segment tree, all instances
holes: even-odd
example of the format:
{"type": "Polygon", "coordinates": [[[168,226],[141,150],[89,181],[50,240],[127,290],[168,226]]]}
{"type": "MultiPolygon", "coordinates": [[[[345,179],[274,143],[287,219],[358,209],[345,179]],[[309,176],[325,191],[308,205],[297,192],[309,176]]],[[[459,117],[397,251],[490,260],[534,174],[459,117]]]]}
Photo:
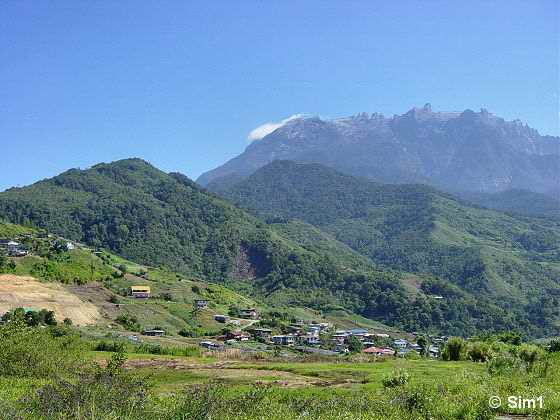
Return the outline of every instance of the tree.
{"type": "Polygon", "coordinates": [[[459,337],[451,337],[448,341],[442,353],[442,359],[448,361],[459,361],[464,359],[466,350],[466,344],[464,340],[459,337]]]}
{"type": "Polygon", "coordinates": [[[417,339],[417,343],[420,347],[420,354],[425,357],[426,356],[428,355],[429,349],[429,342],[426,336],[422,335],[417,339]]]}
{"type": "Polygon", "coordinates": [[[348,350],[349,348],[350,353],[360,353],[363,349],[363,344],[358,338],[354,336],[350,336],[347,341],[348,345],[348,350]]]}

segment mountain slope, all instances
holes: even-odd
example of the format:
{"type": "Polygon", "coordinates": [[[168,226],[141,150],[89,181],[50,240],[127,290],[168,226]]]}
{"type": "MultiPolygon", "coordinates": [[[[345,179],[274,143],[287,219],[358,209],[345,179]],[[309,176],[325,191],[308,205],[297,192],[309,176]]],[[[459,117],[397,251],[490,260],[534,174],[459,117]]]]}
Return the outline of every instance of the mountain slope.
{"type": "Polygon", "coordinates": [[[329,120],[317,118],[301,118],[292,120],[265,137],[250,144],[245,152],[218,168],[203,174],[197,182],[215,189],[219,183],[228,183],[248,176],[258,169],[274,160],[290,160],[309,163],[320,163],[348,174],[365,177],[375,181],[389,183],[423,183],[449,191],[495,192],[514,188],[546,193],[556,190],[560,182],[560,138],[544,136],[518,121],[508,122],[484,110],[478,113],[468,110],[461,112],[433,112],[428,104],[422,108],[414,108],[403,115],[386,118],[379,114],[360,114],[354,117],[329,120]]]}
{"type": "MultiPolygon", "coordinates": [[[[433,275],[473,296],[483,294],[508,305],[529,305],[536,310],[543,307],[552,308],[560,294],[560,221],[553,219],[535,219],[513,216],[493,211],[472,207],[450,195],[438,192],[430,187],[415,185],[384,185],[345,175],[318,164],[300,164],[288,161],[275,161],[259,170],[242,182],[221,192],[226,197],[265,220],[273,218],[300,219],[314,225],[378,264],[392,269],[433,275]]],[[[552,328],[555,321],[551,318],[548,326],[552,328]]]]}
{"type": "Polygon", "coordinates": [[[397,323],[397,313],[376,308],[387,307],[380,290],[391,294],[398,304],[406,303],[406,294],[395,274],[374,269],[374,265],[341,244],[331,245],[326,237],[323,249],[291,239],[288,234],[265,224],[220,198],[207,193],[183,175],[165,173],[138,159],[129,159],[108,164],[99,164],[87,170],[71,170],[51,179],[42,181],[28,187],[12,189],[0,194],[0,216],[17,223],[37,226],[92,246],[106,248],[133,261],[154,266],[161,266],[206,280],[228,283],[274,305],[296,305],[320,308],[344,305],[347,310],[366,314],[373,319],[397,323]],[[353,261],[362,258],[361,267],[355,267],[353,261]]]}
{"type": "Polygon", "coordinates": [[[522,215],[535,216],[560,217],[560,201],[558,194],[554,195],[549,195],[541,194],[525,190],[507,190],[502,192],[492,193],[459,193],[458,195],[466,200],[478,205],[488,208],[522,215]]]}

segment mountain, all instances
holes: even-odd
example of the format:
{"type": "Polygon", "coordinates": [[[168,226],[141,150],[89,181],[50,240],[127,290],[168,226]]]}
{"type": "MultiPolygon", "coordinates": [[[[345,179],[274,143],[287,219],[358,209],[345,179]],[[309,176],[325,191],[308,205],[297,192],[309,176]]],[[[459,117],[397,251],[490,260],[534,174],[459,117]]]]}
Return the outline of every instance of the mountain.
{"type": "Polygon", "coordinates": [[[457,193],[460,197],[470,202],[487,208],[523,215],[533,216],[560,217],[560,202],[559,195],[547,195],[525,190],[507,190],[502,192],[490,193],[481,193],[471,192],[457,193]]]}
{"type": "Polygon", "coordinates": [[[355,312],[376,320],[400,324],[406,319],[389,305],[406,305],[407,295],[396,274],[376,269],[375,265],[349,248],[310,226],[303,226],[316,239],[311,243],[301,237],[290,238],[290,229],[275,229],[218,197],[208,193],[180,173],[167,174],[139,159],[128,159],[116,162],[99,164],[87,170],[72,169],[60,175],[23,188],[13,188],[0,194],[0,218],[22,225],[38,227],[92,247],[102,247],[135,262],[155,267],[162,267],[206,281],[228,284],[276,307],[284,305],[313,307],[325,311],[342,309],[350,313],[355,312]]]}
{"type": "Polygon", "coordinates": [[[453,196],[422,185],[386,185],[347,175],[318,164],[304,164],[287,161],[274,161],[234,186],[220,190],[223,196],[264,220],[289,220],[298,219],[315,226],[382,267],[403,272],[411,272],[422,276],[433,275],[436,281],[422,283],[424,290],[450,299],[457,290],[476,298],[488,297],[502,308],[523,308],[527,313],[534,314],[533,322],[550,329],[558,328],[558,300],[560,296],[560,220],[515,216],[471,206],[453,196]]]}
{"type": "Polygon", "coordinates": [[[521,329],[530,335],[540,336],[555,330],[557,319],[557,226],[527,222],[479,209],[458,221],[455,213],[465,209],[459,202],[428,187],[410,186],[381,186],[340,174],[320,166],[279,162],[268,168],[280,184],[269,178],[249,178],[267,192],[260,197],[274,199],[274,207],[289,208],[291,212],[274,211],[259,219],[199,186],[181,174],[167,174],[138,159],[127,159],[82,170],[72,169],[60,175],[23,188],[14,188],[0,194],[0,218],[27,226],[35,226],[93,247],[101,247],[137,263],[163,268],[207,282],[218,282],[273,308],[309,308],[325,314],[354,314],[410,331],[420,330],[466,335],[487,331],[521,329]],[[506,240],[509,233],[517,235],[515,244],[506,240]],[[297,185],[301,180],[308,184],[302,191],[297,185]],[[379,196],[373,196],[369,188],[377,189],[379,196]],[[489,219],[480,226],[481,215],[489,219]],[[278,200],[288,200],[287,205],[279,205],[278,200]],[[525,267],[528,258],[534,259],[525,267]]]}
{"type": "Polygon", "coordinates": [[[231,184],[250,175],[256,170],[274,160],[289,160],[308,163],[319,163],[349,174],[384,183],[423,183],[448,191],[495,192],[511,189],[522,189],[543,193],[555,192],[560,184],[560,138],[540,135],[537,131],[518,121],[506,121],[486,111],[436,112],[428,104],[421,108],[414,108],[403,115],[387,118],[380,114],[361,114],[347,118],[324,120],[317,117],[292,119],[262,139],[252,142],[243,153],[219,167],[202,175],[197,182],[215,190],[221,182],[231,184]]]}

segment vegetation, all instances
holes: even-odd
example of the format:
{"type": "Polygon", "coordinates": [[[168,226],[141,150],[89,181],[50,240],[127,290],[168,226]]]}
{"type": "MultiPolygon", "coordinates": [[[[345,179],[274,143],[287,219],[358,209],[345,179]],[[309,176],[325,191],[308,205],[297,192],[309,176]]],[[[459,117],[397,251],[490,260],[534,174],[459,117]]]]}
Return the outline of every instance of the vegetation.
{"type": "Polygon", "coordinates": [[[151,351],[148,359],[140,350],[105,342],[93,356],[87,352],[88,346],[71,329],[58,327],[34,328],[20,322],[11,322],[0,326],[0,405],[4,419],[100,419],[147,420],[224,418],[231,419],[296,419],[300,418],[327,419],[337,418],[358,419],[494,419],[497,414],[529,414],[536,419],[554,419],[560,409],[559,359],[557,354],[536,350],[537,357],[529,356],[532,366],[528,369],[527,358],[532,349],[497,341],[504,347],[485,365],[464,361],[452,362],[419,360],[353,361],[350,355],[346,361],[280,360],[231,361],[217,365],[214,359],[201,357],[200,353],[189,353],[188,357],[163,350],[158,355],[151,351]],[[507,407],[491,408],[487,402],[493,394],[504,399],[509,395],[544,396],[544,408],[511,409],[507,407]],[[278,385],[284,382],[293,385],[284,387],[278,385]],[[499,363],[504,369],[495,369],[499,363]]]}
{"type": "Polygon", "coordinates": [[[297,218],[311,224],[381,267],[399,272],[413,272],[422,277],[419,294],[409,306],[414,314],[406,314],[406,308],[398,307],[399,319],[390,321],[411,330],[435,328],[454,334],[468,335],[487,330],[523,329],[534,335],[555,334],[558,330],[560,287],[557,281],[560,276],[560,221],[508,215],[474,207],[429,187],[417,185],[384,185],[345,175],[317,164],[299,164],[287,161],[276,161],[261,169],[245,180],[225,190],[221,194],[274,226],[290,224],[297,218]],[[433,295],[443,299],[434,302],[433,295]]]}
{"type": "MultiPolygon", "coordinates": [[[[180,174],[165,174],[139,159],[133,159],[95,166],[87,171],[71,170],[55,178],[0,193],[0,214],[12,221],[52,231],[95,248],[102,246],[140,263],[179,272],[173,283],[184,277],[197,277],[204,281],[219,282],[271,307],[305,307],[326,312],[342,310],[410,331],[443,332],[450,335],[471,335],[486,331],[524,330],[531,336],[555,335],[558,331],[560,290],[558,265],[560,229],[556,222],[520,218],[467,206],[428,187],[375,184],[340,174],[317,165],[299,165],[288,162],[275,162],[232,189],[230,197],[262,218],[263,222],[207,192],[180,174]],[[413,275],[416,283],[406,283],[413,275]]],[[[71,283],[99,280],[121,295],[130,284],[131,273],[136,282],[157,280],[129,261],[107,262],[82,249],[64,251],[52,246],[44,248],[38,240],[33,255],[17,263],[8,258],[1,270],[71,283]]],[[[194,317],[178,307],[183,303],[170,286],[154,293],[180,314],[179,319],[190,321],[194,317]]],[[[143,314],[138,305],[126,306],[127,314],[141,320],[143,314]]],[[[195,324],[183,331],[187,335],[202,335],[195,324]]],[[[175,332],[186,326],[168,325],[175,332]]],[[[152,311],[162,312],[160,301],[152,311]]]]}

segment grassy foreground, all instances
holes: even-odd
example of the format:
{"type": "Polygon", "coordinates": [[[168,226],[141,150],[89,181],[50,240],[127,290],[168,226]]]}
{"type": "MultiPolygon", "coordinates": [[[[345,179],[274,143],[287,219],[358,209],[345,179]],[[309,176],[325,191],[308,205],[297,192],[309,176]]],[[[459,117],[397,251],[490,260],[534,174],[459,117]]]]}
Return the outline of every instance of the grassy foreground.
{"type": "Polygon", "coordinates": [[[142,354],[115,352],[92,352],[91,344],[82,340],[71,327],[31,328],[14,321],[0,327],[0,411],[4,419],[308,419],[492,419],[505,414],[529,414],[536,419],[560,419],[560,353],[543,353],[529,365],[509,356],[486,363],[429,361],[425,360],[393,360],[379,361],[359,356],[337,359],[316,359],[302,356],[291,359],[271,358],[266,360],[250,359],[238,354],[214,354],[211,358],[193,349],[181,351],[191,356],[142,354]],[[507,396],[543,397],[544,408],[514,409],[507,407],[507,396]],[[499,396],[505,403],[499,408],[491,408],[488,401],[491,396],[499,396]]]}

